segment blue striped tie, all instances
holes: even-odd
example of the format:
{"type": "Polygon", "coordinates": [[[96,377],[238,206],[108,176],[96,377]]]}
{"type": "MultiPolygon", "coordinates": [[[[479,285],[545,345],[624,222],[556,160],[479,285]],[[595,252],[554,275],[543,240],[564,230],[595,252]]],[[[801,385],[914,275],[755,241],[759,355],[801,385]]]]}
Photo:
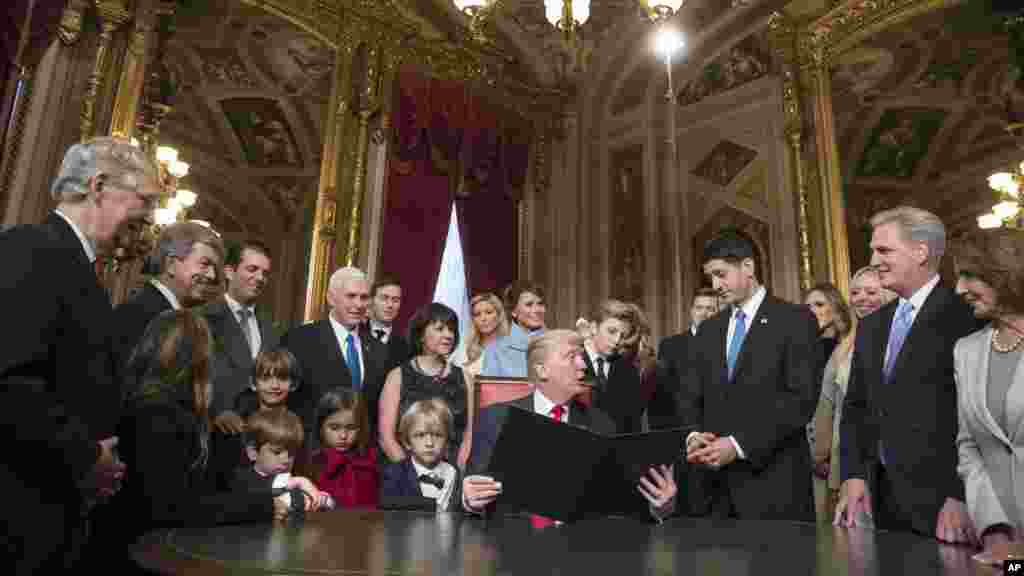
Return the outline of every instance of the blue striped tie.
{"type": "Polygon", "coordinates": [[[742,308],[738,308],[736,312],[736,318],[734,330],[727,353],[727,361],[729,380],[731,381],[734,374],[736,361],[741,350],[746,335],[745,314],[742,308]]]}
{"type": "Polygon", "coordinates": [[[357,349],[355,343],[355,338],[351,333],[347,336],[346,357],[346,362],[351,378],[352,388],[357,391],[361,391],[362,387],[361,374],[357,349]]]}

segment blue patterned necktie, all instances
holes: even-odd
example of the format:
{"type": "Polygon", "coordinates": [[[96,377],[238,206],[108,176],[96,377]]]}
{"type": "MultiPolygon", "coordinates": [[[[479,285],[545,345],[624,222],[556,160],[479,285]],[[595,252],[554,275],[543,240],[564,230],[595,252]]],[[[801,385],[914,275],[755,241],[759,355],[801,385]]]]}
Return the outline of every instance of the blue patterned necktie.
{"type": "Polygon", "coordinates": [[[347,337],[346,342],[346,362],[351,378],[352,388],[357,391],[362,391],[361,373],[359,363],[358,352],[355,343],[354,335],[350,333],[347,337]]]}
{"type": "Polygon", "coordinates": [[[735,325],[733,334],[727,352],[727,362],[729,381],[733,378],[736,362],[744,341],[746,333],[745,318],[745,314],[742,308],[738,308],[735,317],[735,325]]]}
{"type": "Polygon", "coordinates": [[[900,303],[891,326],[887,347],[888,353],[884,367],[883,375],[885,383],[889,382],[894,367],[905,339],[911,326],[911,314],[914,306],[905,300],[900,303]]]}

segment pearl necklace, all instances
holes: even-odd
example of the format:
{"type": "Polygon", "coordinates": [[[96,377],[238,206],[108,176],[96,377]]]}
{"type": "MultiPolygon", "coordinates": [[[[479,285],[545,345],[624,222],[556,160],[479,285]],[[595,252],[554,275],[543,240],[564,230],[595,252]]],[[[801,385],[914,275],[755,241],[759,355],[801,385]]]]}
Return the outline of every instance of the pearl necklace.
{"type": "Polygon", "coordinates": [[[1024,334],[1023,334],[1014,330],[1012,331],[1017,332],[1017,337],[1012,345],[1004,346],[999,343],[998,338],[1001,328],[996,328],[994,332],[991,344],[993,350],[1000,353],[1008,353],[1017,349],[1024,340],[1024,334]]]}

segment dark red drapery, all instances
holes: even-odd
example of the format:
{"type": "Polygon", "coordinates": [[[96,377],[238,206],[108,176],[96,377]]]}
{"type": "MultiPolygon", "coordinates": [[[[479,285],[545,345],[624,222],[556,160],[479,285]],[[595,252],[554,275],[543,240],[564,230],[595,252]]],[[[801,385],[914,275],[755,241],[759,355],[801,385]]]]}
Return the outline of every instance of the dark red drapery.
{"type": "Polygon", "coordinates": [[[399,276],[403,289],[403,306],[398,321],[401,328],[417,307],[431,300],[437,279],[453,200],[457,205],[467,268],[467,279],[472,295],[482,291],[496,291],[514,279],[516,267],[517,227],[516,205],[525,181],[531,134],[527,122],[471,93],[463,83],[426,77],[407,65],[400,70],[397,90],[382,236],[381,271],[399,276]]]}

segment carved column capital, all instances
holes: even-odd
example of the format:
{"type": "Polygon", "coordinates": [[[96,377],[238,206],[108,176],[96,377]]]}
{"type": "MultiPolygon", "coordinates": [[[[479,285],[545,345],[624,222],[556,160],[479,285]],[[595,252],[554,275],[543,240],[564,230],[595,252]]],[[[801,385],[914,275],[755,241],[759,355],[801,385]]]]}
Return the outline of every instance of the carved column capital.
{"type": "Polygon", "coordinates": [[[83,25],[83,16],[88,4],[86,0],[67,0],[61,18],[57,33],[61,41],[68,46],[75,44],[81,36],[83,25]]]}

